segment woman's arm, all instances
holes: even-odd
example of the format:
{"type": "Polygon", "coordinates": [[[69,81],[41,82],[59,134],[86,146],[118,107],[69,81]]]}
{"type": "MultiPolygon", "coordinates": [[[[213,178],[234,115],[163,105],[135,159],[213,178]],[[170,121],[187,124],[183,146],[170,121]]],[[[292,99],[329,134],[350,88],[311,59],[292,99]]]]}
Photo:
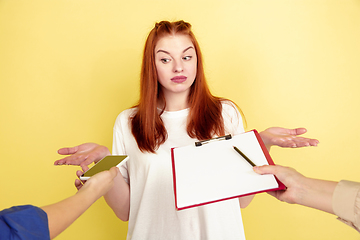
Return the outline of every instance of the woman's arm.
{"type": "Polygon", "coordinates": [[[121,174],[119,174],[114,180],[114,187],[107,192],[104,196],[105,199],[107,203],[112,209],[118,218],[122,220],[123,221],[128,221],[129,219],[130,203],[130,188],[128,184],[126,182],[121,174]]]}
{"type": "MultiPolygon", "coordinates": [[[[273,127],[265,130],[259,133],[268,151],[270,151],[271,146],[289,147],[294,148],[298,147],[315,146],[320,142],[315,139],[306,138],[297,136],[307,132],[308,131],[304,128],[289,129],[277,127],[273,127]]],[[[247,207],[253,199],[254,195],[239,198],[241,208],[247,207]]]]}
{"type": "Polygon", "coordinates": [[[65,199],[57,203],[50,205],[42,207],[43,210],[47,213],[50,235],[51,239],[54,238],[68,227],[79,217],[98,199],[106,193],[109,189],[113,187],[114,183],[113,184],[114,179],[117,175],[121,175],[118,168],[114,167],[109,170],[97,174],[90,178],[81,188],[75,195],[65,199]]]}
{"type": "Polygon", "coordinates": [[[316,179],[308,178],[299,173],[295,170],[291,168],[287,167],[279,166],[268,165],[264,166],[253,167],[255,172],[261,174],[274,174],[280,181],[284,183],[287,188],[286,190],[281,190],[268,193],[273,196],[282,201],[293,204],[298,204],[321,210],[329,213],[334,214],[334,211],[332,205],[332,199],[333,195],[337,182],[316,179]]]}
{"type": "MultiPolygon", "coordinates": [[[[104,197],[107,203],[112,209],[118,218],[124,221],[128,221],[129,216],[130,202],[130,189],[128,183],[124,179],[121,173],[114,178],[114,183],[112,188],[108,190],[104,197]]],[[[87,181],[82,181],[76,178],[75,185],[78,190],[80,190],[84,186],[87,181]]],[[[82,167],[82,171],[78,170],[76,173],[79,178],[83,173],[90,168],[86,165],[82,167]]]]}

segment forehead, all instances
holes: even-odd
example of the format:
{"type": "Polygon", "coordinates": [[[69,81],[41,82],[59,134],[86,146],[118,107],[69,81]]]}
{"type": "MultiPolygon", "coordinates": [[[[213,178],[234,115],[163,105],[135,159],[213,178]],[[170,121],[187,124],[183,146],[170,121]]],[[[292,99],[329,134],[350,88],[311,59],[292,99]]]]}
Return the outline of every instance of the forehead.
{"type": "Polygon", "coordinates": [[[166,35],[160,38],[157,43],[155,47],[155,53],[159,50],[164,50],[168,52],[174,52],[181,51],[181,52],[185,49],[189,47],[194,47],[193,43],[188,35],[177,34],[175,35],[166,35]]]}

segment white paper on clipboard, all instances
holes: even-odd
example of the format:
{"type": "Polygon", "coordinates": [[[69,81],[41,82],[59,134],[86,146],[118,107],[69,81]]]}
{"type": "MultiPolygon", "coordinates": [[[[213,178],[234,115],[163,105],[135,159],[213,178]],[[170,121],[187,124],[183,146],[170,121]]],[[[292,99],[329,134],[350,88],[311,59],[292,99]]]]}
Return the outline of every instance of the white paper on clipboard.
{"type": "Polygon", "coordinates": [[[274,164],[259,135],[255,129],[248,132],[234,136],[230,139],[211,142],[200,146],[191,145],[172,149],[172,158],[174,189],[176,208],[180,210],[229,199],[261,192],[286,188],[285,186],[272,175],[260,175],[254,172],[251,165],[234,150],[233,146],[237,147],[258,166],[270,164],[274,164]]]}

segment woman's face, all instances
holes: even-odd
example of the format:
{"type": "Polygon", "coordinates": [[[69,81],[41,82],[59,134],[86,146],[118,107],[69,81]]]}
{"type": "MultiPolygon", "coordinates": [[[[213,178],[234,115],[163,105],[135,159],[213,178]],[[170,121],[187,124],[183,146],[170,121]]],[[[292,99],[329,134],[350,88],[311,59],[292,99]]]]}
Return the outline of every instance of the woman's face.
{"type": "Polygon", "coordinates": [[[197,55],[193,44],[188,36],[179,34],[180,35],[167,35],[161,38],[157,43],[155,49],[155,61],[158,77],[158,81],[161,85],[165,97],[169,96],[169,94],[189,94],[190,88],[195,79],[197,70],[197,55]]]}

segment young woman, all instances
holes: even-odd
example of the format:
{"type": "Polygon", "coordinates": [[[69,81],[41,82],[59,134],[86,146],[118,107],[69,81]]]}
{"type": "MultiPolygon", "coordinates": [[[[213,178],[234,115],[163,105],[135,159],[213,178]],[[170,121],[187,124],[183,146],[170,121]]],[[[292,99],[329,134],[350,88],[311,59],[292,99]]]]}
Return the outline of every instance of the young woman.
{"type": "MultiPolygon", "coordinates": [[[[245,207],[252,201],[252,196],[229,200],[180,211],[175,211],[175,204],[172,177],[170,149],[191,144],[197,141],[227,134],[235,135],[244,132],[242,117],[236,105],[231,101],[213,96],[210,92],[205,79],[201,51],[189,24],[183,21],[173,22],[162,21],[156,24],[146,40],[141,71],[140,100],[136,106],[121,113],[116,120],[114,128],[113,154],[126,154],[130,156],[129,161],[123,163],[120,169],[121,173],[114,179],[114,186],[105,196],[106,201],[120,219],[129,220],[128,231],[128,239],[244,239],[240,207],[245,207]]],[[[260,134],[268,148],[273,144],[290,147],[316,145],[318,140],[296,137],[296,135],[304,133],[306,129],[293,129],[271,128],[260,134]]],[[[86,171],[86,165],[102,156],[109,154],[108,150],[95,144],[85,144],[72,149],[61,149],[60,154],[75,154],[54,163],[58,164],[81,164],[86,171]]],[[[79,180],[75,185],[80,186],[79,180]]]]}

